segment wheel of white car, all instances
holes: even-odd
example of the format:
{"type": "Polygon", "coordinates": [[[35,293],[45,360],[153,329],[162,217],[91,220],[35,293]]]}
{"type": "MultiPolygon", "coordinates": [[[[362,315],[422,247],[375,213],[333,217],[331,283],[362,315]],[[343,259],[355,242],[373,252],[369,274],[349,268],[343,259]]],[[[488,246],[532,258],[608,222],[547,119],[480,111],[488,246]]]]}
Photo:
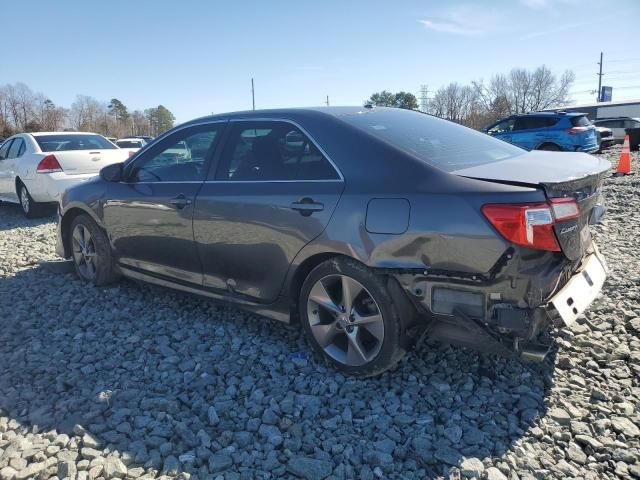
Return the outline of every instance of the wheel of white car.
{"type": "Polygon", "coordinates": [[[17,186],[17,192],[21,207],[24,215],[28,218],[36,218],[43,215],[45,212],[45,206],[41,203],[35,202],[31,196],[26,186],[20,181],[17,186]]]}

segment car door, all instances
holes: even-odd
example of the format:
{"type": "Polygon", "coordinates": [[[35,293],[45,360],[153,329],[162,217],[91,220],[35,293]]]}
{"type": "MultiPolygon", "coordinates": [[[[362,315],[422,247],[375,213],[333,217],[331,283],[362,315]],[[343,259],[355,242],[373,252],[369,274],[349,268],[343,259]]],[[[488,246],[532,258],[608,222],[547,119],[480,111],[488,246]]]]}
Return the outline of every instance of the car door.
{"type": "Polygon", "coordinates": [[[7,195],[10,200],[18,201],[18,197],[15,186],[15,179],[18,175],[19,167],[19,163],[22,159],[25,149],[25,144],[24,139],[20,137],[15,137],[9,149],[5,163],[6,171],[7,173],[6,178],[7,186],[6,184],[7,195]]]}
{"type": "Polygon", "coordinates": [[[14,200],[15,192],[15,188],[12,181],[11,167],[11,163],[8,157],[9,152],[13,139],[9,139],[4,142],[0,148],[0,198],[7,200],[14,200]]]}
{"type": "Polygon", "coordinates": [[[202,259],[205,287],[257,302],[268,303],[277,299],[290,265],[298,252],[325,229],[344,188],[343,177],[317,144],[299,127],[289,121],[266,120],[262,121],[232,121],[217,166],[198,194],[194,216],[194,231],[197,248],[202,259]]]}
{"type": "Polygon", "coordinates": [[[192,221],[195,197],[206,176],[210,161],[226,122],[216,122],[187,127],[174,132],[141,154],[124,168],[123,181],[110,186],[108,199],[104,204],[104,221],[113,247],[117,262],[123,267],[159,277],[202,285],[202,270],[194,242],[192,221]]]}
{"type": "Polygon", "coordinates": [[[535,148],[539,139],[536,135],[539,131],[538,127],[540,122],[537,122],[535,117],[528,117],[524,116],[522,117],[518,117],[515,121],[512,133],[512,143],[529,150],[535,148]]]}
{"type": "Polygon", "coordinates": [[[512,142],[512,133],[514,126],[515,118],[508,118],[501,121],[488,128],[487,133],[497,138],[508,142],[512,142]]]}

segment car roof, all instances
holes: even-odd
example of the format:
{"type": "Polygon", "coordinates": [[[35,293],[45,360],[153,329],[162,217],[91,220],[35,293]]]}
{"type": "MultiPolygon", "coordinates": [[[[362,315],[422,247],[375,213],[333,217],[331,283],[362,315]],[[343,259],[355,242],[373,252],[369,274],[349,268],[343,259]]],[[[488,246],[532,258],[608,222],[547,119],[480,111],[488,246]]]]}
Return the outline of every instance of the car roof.
{"type": "Polygon", "coordinates": [[[125,137],[123,138],[118,139],[115,141],[142,141],[142,139],[141,138],[131,137],[125,137]]]}
{"type": "Polygon", "coordinates": [[[388,109],[387,107],[341,106],[321,107],[312,107],[290,108],[270,109],[254,110],[236,111],[197,118],[182,125],[187,125],[193,123],[198,123],[209,120],[221,120],[237,118],[253,118],[258,119],[266,117],[271,118],[283,118],[312,116],[314,117],[321,116],[338,117],[342,115],[355,114],[362,112],[370,112],[388,109]]]}
{"type": "Polygon", "coordinates": [[[554,112],[530,112],[518,114],[511,115],[515,117],[534,116],[546,117],[549,116],[560,116],[567,117],[584,116],[588,113],[578,112],[572,112],[556,111],[554,112]]]}
{"type": "Polygon", "coordinates": [[[44,131],[42,132],[30,132],[30,135],[34,136],[49,135],[101,135],[93,132],[74,132],[52,131],[44,131]]]}

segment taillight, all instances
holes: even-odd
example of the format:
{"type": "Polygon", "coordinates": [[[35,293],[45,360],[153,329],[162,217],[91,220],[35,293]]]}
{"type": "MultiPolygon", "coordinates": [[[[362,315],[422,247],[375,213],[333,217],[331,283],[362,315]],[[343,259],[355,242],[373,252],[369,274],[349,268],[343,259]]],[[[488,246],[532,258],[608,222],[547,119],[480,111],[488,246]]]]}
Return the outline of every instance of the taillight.
{"type": "Polygon", "coordinates": [[[561,250],[553,229],[555,222],[570,220],[579,217],[579,206],[573,198],[554,198],[547,203],[499,204],[487,204],[482,207],[483,214],[505,239],[515,244],[530,248],[557,252],[561,250]]]}
{"type": "Polygon", "coordinates": [[[565,131],[570,134],[574,134],[583,133],[589,130],[589,128],[587,127],[572,127],[565,130],[565,131]]]}
{"type": "Polygon", "coordinates": [[[36,170],[37,173],[50,173],[59,172],[63,171],[61,166],[56,158],[53,154],[51,154],[44,157],[39,163],[36,170]]]}
{"type": "Polygon", "coordinates": [[[552,198],[550,202],[554,217],[556,221],[565,221],[580,217],[579,216],[579,207],[575,199],[571,198],[552,198]]]}
{"type": "Polygon", "coordinates": [[[128,155],[129,158],[133,156],[135,152],[134,151],[130,151],[129,150],[128,155]]]}

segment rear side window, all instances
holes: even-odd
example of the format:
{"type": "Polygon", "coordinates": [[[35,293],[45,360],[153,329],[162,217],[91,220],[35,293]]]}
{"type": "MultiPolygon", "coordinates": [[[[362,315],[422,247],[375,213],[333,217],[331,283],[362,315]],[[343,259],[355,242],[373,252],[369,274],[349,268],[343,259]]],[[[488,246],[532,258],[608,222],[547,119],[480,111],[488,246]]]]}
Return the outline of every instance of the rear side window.
{"type": "Polygon", "coordinates": [[[267,121],[239,122],[235,123],[223,152],[216,179],[230,181],[334,180],[339,179],[339,175],[331,164],[309,138],[293,125],[286,122],[267,121]]]}
{"type": "Polygon", "coordinates": [[[526,153],[524,149],[460,125],[430,115],[412,111],[396,109],[375,109],[371,111],[363,111],[359,113],[338,115],[338,118],[399,149],[422,160],[428,164],[449,172],[464,168],[505,160],[526,153]]]}
{"type": "Polygon", "coordinates": [[[54,134],[52,135],[35,135],[34,137],[40,148],[44,152],[80,150],[114,149],[118,148],[105,138],[99,135],[93,134],[54,134]]]}
{"type": "Polygon", "coordinates": [[[514,130],[529,130],[534,129],[547,128],[553,126],[559,122],[559,118],[555,117],[542,117],[528,116],[518,118],[515,123],[514,130]]]}
{"type": "Polygon", "coordinates": [[[576,117],[571,117],[571,122],[572,126],[574,126],[579,127],[577,126],[584,127],[589,126],[592,124],[591,123],[586,116],[580,116],[576,117]]]}
{"type": "Polygon", "coordinates": [[[24,151],[24,141],[20,138],[15,138],[10,148],[8,153],[7,158],[11,159],[12,158],[16,158],[20,156],[21,154],[21,150],[24,151]]]}

